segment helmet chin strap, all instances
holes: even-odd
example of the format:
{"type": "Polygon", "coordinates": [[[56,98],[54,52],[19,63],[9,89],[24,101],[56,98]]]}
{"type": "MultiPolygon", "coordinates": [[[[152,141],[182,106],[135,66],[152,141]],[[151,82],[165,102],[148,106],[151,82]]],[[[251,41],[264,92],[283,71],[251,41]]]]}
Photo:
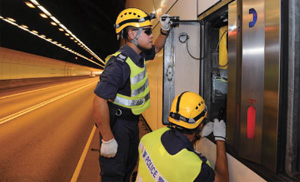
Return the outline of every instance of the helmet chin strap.
{"type": "Polygon", "coordinates": [[[142,51],[145,51],[146,49],[142,47],[138,44],[138,39],[142,31],[142,28],[139,28],[136,36],[131,42],[138,48],[142,51]]]}
{"type": "Polygon", "coordinates": [[[195,136],[193,143],[192,141],[193,144],[197,142],[196,141],[200,140],[201,136],[201,131],[202,131],[199,127],[199,125],[194,131],[195,135],[194,138],[195,136]]]}

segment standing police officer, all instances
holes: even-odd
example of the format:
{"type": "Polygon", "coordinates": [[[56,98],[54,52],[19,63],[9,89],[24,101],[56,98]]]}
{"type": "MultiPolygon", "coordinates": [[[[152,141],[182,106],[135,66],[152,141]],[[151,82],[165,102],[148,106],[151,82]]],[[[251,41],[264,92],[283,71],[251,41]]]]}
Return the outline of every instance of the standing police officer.
{"type": "Polygon", "coordinates": [[[229,180],[228,166],[225,148],[226,127],[223,120],[214,119],[214,123],[210,122],[207,125],[205,120],[207,113],[205,103],[201,96],[192,92],[183,92],[176,97],[173,101],[168,119],[171,124],[169,127],[164,127],[143,136],[140,143],[139,148],[140,156],[137,182],[145,181],[146,182],[186,182],[221,181],[228,182],[229,180]],[[215,170],[212,169],[208,160],[201,154],[194,150],[193,146],[200,137],[207,136],[212,132],[212,130],[216,141],[217,151],[215,170]]]}
{"type": "Polygon", "coordinates": [[[100,173],[102,182],[109,181],[129,181],[132,172],[136,164],[138,156],[139,133],[138,128],[139,115],[150,106],[150,98],[148,77],[146,69],[146,65],[145,61],[154,59],[155,55],[162,49],[170,29],[170,19],[168,14],[166,19],[160,20],[162,27],[159,35],[153,46],[153,37],[151,20],[155,16],[150,16],[145,12],[136,8],[129,8],[122,11],[118,16],[116,22],[116,32],[121,38],[125,39],[125,44],[115,53],[107,57],[104,71],[100,76],[100,81],[96,87],[95,91],[94,106],[94,115],[95,121],[100,133],[100,153],[99,160],[101,171],[100,173]]]}

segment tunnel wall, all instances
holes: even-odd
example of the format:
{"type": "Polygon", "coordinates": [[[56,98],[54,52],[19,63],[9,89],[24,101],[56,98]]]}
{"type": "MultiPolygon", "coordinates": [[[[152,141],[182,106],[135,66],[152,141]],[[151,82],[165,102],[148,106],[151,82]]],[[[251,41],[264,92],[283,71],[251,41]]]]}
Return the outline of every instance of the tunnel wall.
{"type": "Polygon", "coordinates": [[[0,80],[17,79],[31,78],[52,77],[70,76],[89,75],[93,72],[100,71],[96,69],[62,61],[49,58],[31,54],[2,47],[0,47],[0,80]]]}
{"type": "Polygon", "coordinates": [[[2,47],[0,47],[0,89],[13,87],[34,84],[49,82],[60,80],[68,80],[76,78],[93,76],[99,74],[101,70],[89,67],[78,65],[71,63],[53,59],[36,55],[14,50],[2,47]]]}

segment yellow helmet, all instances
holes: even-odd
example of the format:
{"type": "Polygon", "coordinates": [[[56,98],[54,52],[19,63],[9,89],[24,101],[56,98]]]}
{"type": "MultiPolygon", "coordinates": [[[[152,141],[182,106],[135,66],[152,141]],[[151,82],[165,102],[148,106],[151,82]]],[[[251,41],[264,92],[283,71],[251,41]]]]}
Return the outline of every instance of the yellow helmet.
{"type": "Polygon", "coordinates": [[[181,127],[188,129],[193,129],[197,128],[200,124],[207,116],[207,111],[206,107],[205,102],[201,96],[195,93],[191,92],[184,92],[176,96],[172,103],[171,108],[168,119],[170,123],[174,124],[181,127]]]}
{"type": "Polygon", "coordinates": [[[118,34],[126,27],[128,26],[139,27],[152,26],[151,19],[155,18],[154,17],[154,14],[150,14],[152,15],[150,16],[145,12],[139,9],[135,8],[128,8],[124,10],[118,15],[115,25],[117,35],[118,34]]]}

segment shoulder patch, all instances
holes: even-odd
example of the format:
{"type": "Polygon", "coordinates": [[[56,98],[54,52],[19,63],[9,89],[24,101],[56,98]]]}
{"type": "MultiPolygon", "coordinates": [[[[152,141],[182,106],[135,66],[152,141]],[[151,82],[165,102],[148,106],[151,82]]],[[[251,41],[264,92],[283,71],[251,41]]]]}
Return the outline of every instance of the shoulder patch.
{"type": "Polygon", "coordinates": [[[116,58],[118,61],[125,62],[127,58],[127,56],[126,56],[121,53],[119,55],[118,54],[116,58]]]}

